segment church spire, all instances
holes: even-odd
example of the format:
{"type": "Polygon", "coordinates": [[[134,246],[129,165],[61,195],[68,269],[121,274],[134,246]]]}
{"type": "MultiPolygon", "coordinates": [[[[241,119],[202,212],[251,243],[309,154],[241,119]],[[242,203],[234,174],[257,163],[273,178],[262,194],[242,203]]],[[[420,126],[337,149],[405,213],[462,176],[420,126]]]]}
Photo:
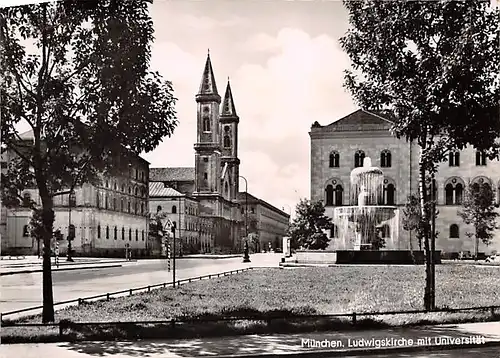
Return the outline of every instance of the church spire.
{"type": "Polygon", "coordinates": [[[198,95],[218,95],[218,93],[215,79],[210,58],[210,53],[208,52],[205,66],[199,90],[198,95]]]}
{"type": "Polygon", "coordinates": [[[228,119],[232,118],[236,119],[238,118],[235,107],[231,89],[229,78],[228,77],[228,81],[227,85],[223,102],[221,117],[228,119]]]}

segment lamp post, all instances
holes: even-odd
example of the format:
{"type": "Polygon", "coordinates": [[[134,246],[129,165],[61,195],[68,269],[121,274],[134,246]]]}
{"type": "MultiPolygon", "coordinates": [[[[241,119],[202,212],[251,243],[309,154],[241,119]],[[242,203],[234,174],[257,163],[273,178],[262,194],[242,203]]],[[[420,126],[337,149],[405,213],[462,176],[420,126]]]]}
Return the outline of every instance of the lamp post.
{"type": "Polygon", "coordinates": [[[249,255],[248,256],[249,251],[248,244],[248,183],[246,178],[240,175],[239,177],[243,179],[245,182],[245,238],[246,236],[244,247],[244,262],[250,262],[249,255]]]}
{"type": "Polygon", "coordinates": [[[72,189],[68,197],[69,214],[68,235],[68,244],[67,261],[71,262],[75,261],[72,258],[71,254],[72,248],[71,242],[75,237],[75,229],[71,222],[71,211],[73,203],[76,200],[75,193],[72,189]]]}

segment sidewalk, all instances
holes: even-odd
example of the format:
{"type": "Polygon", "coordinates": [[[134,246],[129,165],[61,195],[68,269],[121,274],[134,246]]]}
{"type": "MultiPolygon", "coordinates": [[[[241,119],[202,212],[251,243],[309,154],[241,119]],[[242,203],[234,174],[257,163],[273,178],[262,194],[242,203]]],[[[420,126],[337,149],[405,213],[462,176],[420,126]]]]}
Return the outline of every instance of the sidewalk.
{"type": "Polygon", "coordinates": [[[294,334],[253,335],[230,337],[206,338],[183,340],[160,340],[88,342],[37,344],[17,344],[0,346],[2,356],[9,357],[38,358],[43,349],[44,356],[51,356],[65,358],[88,357],[133,357],[146,356],[150,358],[159,357],[196,357],[203,356],[226,357],[255,357],[274,356],[303,357],[346,356],[371,352],[375,354],[409,351],[430,350],[438,350],[479,346],[500,346],[500,321],[490,323],[480,323],[432,326],[416,328],[405,328],[370,331],[333,332],[294,334]],[[476,339],[481,343],[475,344],[468,342],[476,339]],[[377,343],[381,343],[386,346],[377,348],[377,343]]]}

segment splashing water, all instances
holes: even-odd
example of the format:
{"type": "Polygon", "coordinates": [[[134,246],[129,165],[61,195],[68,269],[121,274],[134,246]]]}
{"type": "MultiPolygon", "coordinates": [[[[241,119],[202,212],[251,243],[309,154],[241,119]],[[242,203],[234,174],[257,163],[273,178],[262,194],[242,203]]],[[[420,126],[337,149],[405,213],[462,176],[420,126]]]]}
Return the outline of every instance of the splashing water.
{"type": "Polygon", "coordinates": [[[389,206],[383,205],[384,181],[384,177],[383,173],[379,168],[371,166],[371,158],[365,157],[363,163],[363,167],[356,168],[351,172],[350,181],[350,206],[335,207],[333,220],[337,227],[337,237],[332,240],[333,250],[366,250],[377,249],[374,244],[378,238],[382,238],[385,243],[384,249],[398,249],[394,243],[394,239],[398,236],[399,227],[398,229],[399,220],[395,206],[389,206]]]}

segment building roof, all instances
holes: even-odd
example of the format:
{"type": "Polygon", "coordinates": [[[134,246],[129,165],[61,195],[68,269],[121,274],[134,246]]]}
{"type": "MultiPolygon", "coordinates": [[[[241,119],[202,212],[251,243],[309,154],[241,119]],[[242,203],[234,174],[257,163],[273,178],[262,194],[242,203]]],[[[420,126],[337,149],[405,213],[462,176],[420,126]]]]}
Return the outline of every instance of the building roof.
{"type": "Polygon", "coordinates": [[[149,185],[149,197],[181,197],[185,196],[185,195],[172,188],[168,187],[165,187],[164,183],[162,182],[150,182],[149,185]]]}
{"type": "Polygon", "coordinates": [[[201,95],[218,95],[217,87],[210,58],[210,54],[208,54],[200,86],[198,94],[201,95]]]}
{"type": "Polygon", "coordinates": [[[228,81],[223,102],[221,117],[238,117],[236,111],[233,98],[229,80],[228,81]]]}
{"type": "Polygon", "coordinates": [[[240,205],[244,205],[245,201],[245,195],[249,196],[248,197],[248,201],[252,203],[253,201],[253,203],[257,202],[259,204],[264,206],[277,213],[286,217],[290,217],[290,215],[285,212],[284,211],[277,208],[271,204],[261,199],[260,199],[249,193],[243,192],[239,192],[238,195],[238,201],[240,205]]]}
{"type": "Polygon", "coordinates": [[[329,132],[340,131],[352,131],[375,130],[387,130],[393,126],[395,118],[388,111],[370,111],[363,109],[358,109],[358,110],[327,125],[323,126],[316,122],[312,124],[312,131],[325,131],[329,132]]]}
{"type": "Polygon", "coordinates": [[[149,180],[153,182],[178,181],[195,181],[195,168],[191,167],[171,167],[169,168],[150,168],[149,173],[149,180]]]}

